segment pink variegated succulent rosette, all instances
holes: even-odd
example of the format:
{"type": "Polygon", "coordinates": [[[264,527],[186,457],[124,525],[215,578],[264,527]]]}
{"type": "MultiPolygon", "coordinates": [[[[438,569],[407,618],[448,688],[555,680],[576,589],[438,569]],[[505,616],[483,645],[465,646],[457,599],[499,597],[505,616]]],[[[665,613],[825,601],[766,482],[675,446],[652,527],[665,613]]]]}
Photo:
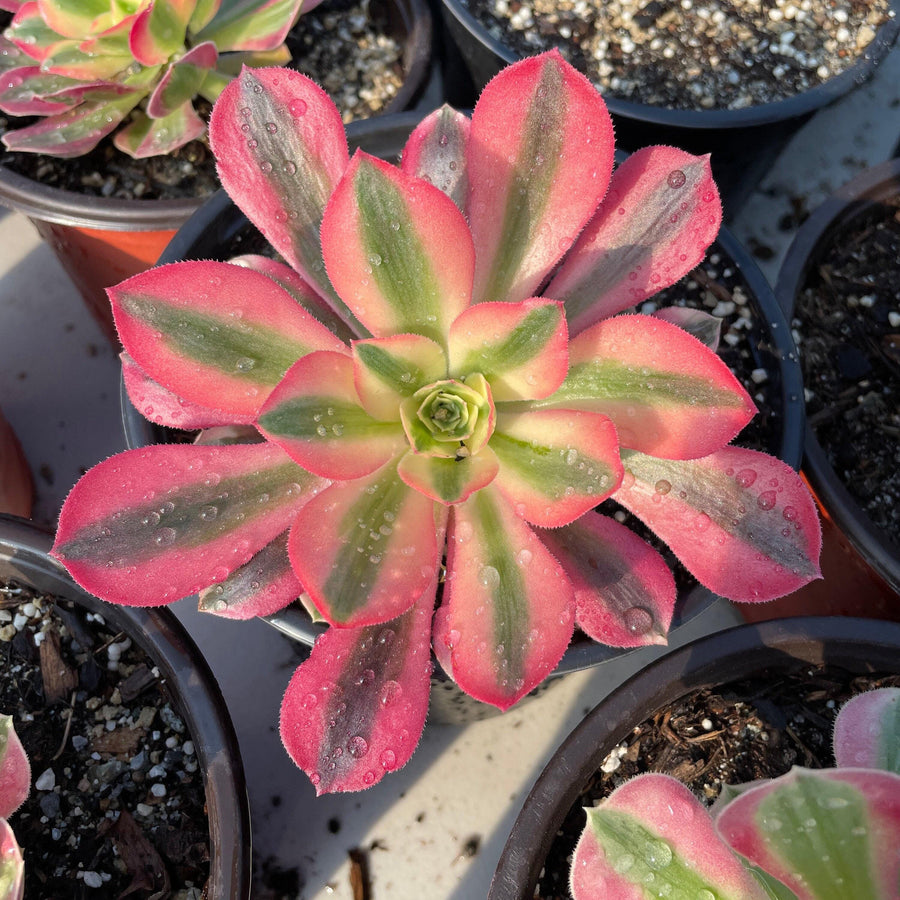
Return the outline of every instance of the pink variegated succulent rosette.
{"type": "Polygon", "coordinates": [[[7,820],[25,801],[30,791],[31,768],[23,747],[14,729],[12,717],[0,713],[0,900],[21,900],[24,892],[24,864],[22,855],[11,827],[7,820]]]}
{"type": "Polygon", "coordinates": [[[261,442],[227,446],[158,446],[132,451],[103,462],[77,483],[62,512],[54,552],[81,584],[105,599],[138,606],[165,603],[199,591],[203,608],[237,618],[273,613],[301,595],[331,624],[287,688],[280,727],[288,751],[322,792],[363,788],[408,761],[425,721],[433,654],[465,692],[505,710],[554,670],[577,627],[618,648],[664,642],[676,597],[673,577],[659,554],[621,524],[592,510],[611,496],[652,526],[704,585],[736,600],[767,600],[817,577],[820,535],[812,501],[794,471],[774,458],[727,445],[756,412],[750,398],[715,353],[683,329],[660,317],[618,313],[688,272],[701,258],[720,226],[721,209],[707,160],[664,146],[635,153],[613,173],[613,126],[600,95],[555,52],[511,65],[487,86],[470,119],[445,107],[427,117],[411,135],[398,168],[358,151],[350,160],[339,114],[323,92],[305,77],[283,69],[248,70],[222,93],[209,130],[223,186],[288,264],[251,256],[234,263],[184,262],[152,269],[110,290],[132,401],[152,421],[181,428],[252,424],[261,442]]]}

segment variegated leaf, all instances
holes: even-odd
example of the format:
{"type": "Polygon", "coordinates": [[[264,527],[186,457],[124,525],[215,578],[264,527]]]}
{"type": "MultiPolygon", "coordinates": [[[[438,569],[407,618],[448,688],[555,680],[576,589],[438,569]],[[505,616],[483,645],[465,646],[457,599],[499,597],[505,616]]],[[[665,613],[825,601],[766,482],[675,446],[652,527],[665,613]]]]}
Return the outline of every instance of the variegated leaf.
{"type": "Polygon", "coordinates": [[[322,223],[321,239],[325,264],[335,289],[354,314],[374,336],[383,337],[411,331],[443,344],[451,321],[469,305],[475,260],[471,236],[462,214],[442,191],[358,150],[329,202],[322,223]]]}
{"type": "Polygon", "coordinates": [[[720,810],[715,822],[719,833],[736,852],[789,887],[799,900],[898,900],[900,886],[900,775],[876,770],[846,768],[811,770],[795,767],[787,775],[762,783],[740,794],[720,810]]]}
{"type": "Polygon", "coordinates": [[[105,599],[131,606],[153,606],[171,602],[224,579],[288,527],[301,508],[325,486],[325,481],[304,471],[275,446],[267,443],[229,446],[162,445],[127,451],[97,465],[75,485],[64,504],[52,553],[85,589],[105,599]]]}
{"type": "Polygon", "coordinates": [[[246,563],[234,571],[220,583],[205,588],[199,592],[199,610],[227,618],[246,620],[254,617],[271,615],[298,599],[303,592],[303,588],[293,571],[289,559],[287,545],[287,531],[261,549],[246,563]]]}
{"type": "Polygon", "coordinates": [[[282,43],[301,12],[313,7],[319,3],[300,0],[222,0],[217,13],[196,35],[197,41],[212,41],[223,51],[245,50],[252,51],[273,49],[282,43]]]}
{"type": "Polygon", "coordinates": [[[349,160],[342,118],[326,93],[312,81],[298,72],[283,69],[246,69],[221,92],[210,118],[209,138],[216,159],[220,181],[230,195],[241,198],[241,209],[287,262],[336,309],[357,334],[364,333],[332,288],[324,269],[319,232],[323,211],[349,160]]]}
{"type": "Polygon", "coordinates": [[[545,293],[564,302],[573,335],[602,319],[630,307],[675,282],[699,263],[720,228],[722,213],[718,192],[713,180],[708,157],[697,157],[672,147],[647,147],[629,156],[615,172],[606,197],[545,293]]]}
{"type": "Polygon", "coordinates": [[[449,337],[449,369],[451,377],[458,378],[478,372],[488,380],[495,402],[547,397],[559,388],[565,378],[568,364],[568,334],[562,305],[539,298],[531,298],[517,303],[483,303],[465,310],[451,325],[449,337]]]}
{"type": "Polygon", "coordinates": [[[80,82],[60,76],[44,74],[39,66],[24,66],[3,71],[0,75],[0,110],[10,115],[18,116],[39,115],[51,115],[65,111],[81,100],[78,94],[64,92],[65,88],[82,87],[80,82]]]}
{"type": "Polygon", "coordinates": [[[188,24],[188,31],[192,36],[201,30],[216,16],[222,4],[222,0],[195,0],[194,4],[194,9],[188,24]]]}
{"type": "Polygon", "coordinates": [[[813,499],[798,474],[781,461],[757,451],[729,446],[701,459],[684,461],[661,459],[629,451],[622,451],[625,476],[614,498],[644,521],[673,551],[689,571],[711,591],[733,600],[747,602],[771,600],[793,591],[820,576],[821,530],[813,499]]]}
{"type": "Polygon", "coordinates": [[[851,766],[886,770],[900,775],[900,688],[881,688],[857,695],[843,705],[835,721],[833,740],[836,765],[840,767],[851,766]]]}
{"type": "Polygon", "coordinates": [[[430,456],[409,452],[400,459],[397,472],[405,483],[433,500],[445,505],[460,503],[468,498],[472,493],[485,487],[494,480],[499,470],[499,460],[490,447],[484,447],[476,454],[460,459],[454,459],[430,456]]]}
{"type": "Polygon", "coordinates": [[[684,785],[668,775],[643,774],[620,786],[598,807],[586,809],[587,823],[575,850],[570,878],[574,900],[642,900],[651,896],[680,900],[770,900],[770,896],[717,834],[705,808],[684,785]],[[651,885],[652,895],[644,889],[651,885]]]}
{"type": "Polygon", "coordinates": [[[357,341],[352,346],[355,385],[362,405],[371,416],[384,421],[398,421],[400,404],[423,386],[447,378],[447,359],[440,345],[420,335],[404,334],[386,338],[357,341]]]}
{"type": "Polygon", "coordinates": [[[198,94],[208,72],[215,67],[218,55],[214,44],[206,43],[194,47],[168,68],[148,99],[146,110],[149,118],[160,119],[167,117],[186,104],[190,105],[190,101],[198,94]]]}
{"type": "Polygon", "coordinates": [[[616,430],[610,419],[603,415],[575,410],[542,410],[523,413],[499,413],[490,445],[501,465],[494,485],[513,503],[517,514],[532,524],[553,528],[568,524],[609,497],[622,481],[622,471],[616,430]]]}
{"type": "Polygon", "coordinates": [[[464,213],[469,184],[466,151],[471,124],[469,117],[445,105],[427,116],[416,126],[403,149],[401,166],[404,172],[429,182],[447,194],[459,209],[464,213]]]}
{"type": "Polygon", "coordinates": [[[256,415],[273,388],[297,360],[315,350],[349,353],[342,343],[297,305],[293,298],[269,278],[247,268],[213,261],[188,261],[147,270],[108,290],[119,335],[128,353],[149,376],[188,401],[213,409],[223,409],[241,416],[256,415]]]}
{"type": "Polygon", "coordinates": [[[540,532],[541,539],[563,566],[575,589],[576,625],[597,642],[616,647],[633,647],[666,643],[676,598],[676,587],[673,575],[660,554],[630,529],[609,517],[590,512],[563,528],[540,532]]]}
{"type": "Polygon", "coordinates": [[[11,827],[5,819],[0,818],[0,899],[5,900],[22,900],[24,893],[24,863],[21,851],[17,843],[11,827]]]}
{"type": "Polygon", "coordinates": [[[289,551],[294,570],[317,608],[331,624],[349,627],[378,624],[394,618],[409,609],[431,582],[438,560],[433,501],[404,484],[396,472],[396,463],[390,463],[370,476],[353,481],[335,483],[314,500],[297,518],[290,534],[289,551]]]}
{"type": "Polygon", "coordinates": [[[393,458],[407,445],[400,421],[384,422],[372,418],[361,405],[354,384],[354,363],[347,355],[319,351],[308,355],[296,363],[272,392],[260,412],[258,427],[269,439],[278,444],[294,459],[310,471],[332,479],[345,480],[368,475],[393,458]]]}
{"type": "Polygon", "coordinates": [[[48,26],[44,20],[38,2],[25,2],[18,8],[5,34],[16,47],[30,58],[40,62],[63,41],[60,34],[48,26]]]}
{"type": "Polygon", "coordinates": [[[139,12],[130,30],[129,46],[135,59],[144,66],[155,66],[164,64],[184,45],[187,26],[194,11],[195,0],[168,0],[160,2],[151,3],[139,12]]]}
{"type": "Polygon", "coordinates": [[[479,700],[505,710],[541,682],[556,667],[570,641],[574,626],[573,589],[558,563],[496,488],[488,486],[452,508],[445,589],[446,611],[441,634],[449,650],[453,677],[464,691],[479,700]]]}
{"type": "Polygon", "coordinates": [[[29,761],[14,726],[13,717],[0,713],[0,819],[9,817],[18,809],[28,796],[30,788],[31,772],[29,761]]]}
{"type": "Polygon", "coordinates": [[[388,623],[354,628],[331,628],[317,639],[309,659],[298,668],[286,690],[281,710],[281,738],[290,756],[309,776],[318,794],[360,790],[378,783],[384,775],[404,766],[417,746],[427,715],[431,669],[429,637],[436,582],[434,574],[431,583],[412,608],[388,623]]]}
{"type": "Polygon", "coordinates": [[[65,37],[77,39],[88,35],[104,27],[113,25],[110,0],[39,0],[36,4],[47,27],[65,37]]]}
{"type": "Polygon", "coordinates": [[[228,424],[238,424],[251,425],[255,420],[255,415],[238,416],[234,413],[211,409],[185,400],[149,377],[126,352],[119,355],[122,363],[123,381],[130,400],[137,410],[150,421],[163,426],[190,431],[228,424]]]}
{"type": "Polygon", "coordinates": [[[560,258],[568,250],[606,192],[613,163],[613,127],[602,98],[588,80],[553,51],[520,61],[500,72],[485,88],[473,112],[468,154],[470,189],[466,209],[478,255],[474,294],[475,301],[518,301],[534,295],[560,258]]]}
{"type": "Polygon", "coordinates": [[[621,446],[668,458],[694,458],[707,455],[730,441],[751,419],[756,410],[749,395],[719,357],[682,329],[652,316],[624,315],[600,322],[578,336],[569,345],[569,371],[560,389],[544,401],[532,403],[532,407],[559,407],[592,410],[609,416],[615,422],[621,446]]]}
{"type": "Polygon", "coordinates": [[[206,125],[193,108],[189,101],[162,118],[152,118],[138,112],[129,125],[115,133],[113,141],[116,148],[134,158],[145,158],[169,153],[193,140],[200,138],[205,133],[206,125]]]}

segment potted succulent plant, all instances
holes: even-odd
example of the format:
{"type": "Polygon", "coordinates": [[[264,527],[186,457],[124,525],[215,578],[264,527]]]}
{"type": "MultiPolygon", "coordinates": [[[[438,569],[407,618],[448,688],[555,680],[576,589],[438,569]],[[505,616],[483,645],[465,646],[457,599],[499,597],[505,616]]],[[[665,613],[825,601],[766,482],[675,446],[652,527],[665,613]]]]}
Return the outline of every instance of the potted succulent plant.
{"type": "MultiPolygon", "coordinates": [[[[62,883],[92,870],[84,889],[115,886],[155,893],[193,879],[199,892],[205,886],[210,900],[249,900],[251,872],[249,805],[237,741],[220,689],[195,645],[170,610],[132,610],[107,604],[81,590],[48,554],[53,537],[17,517],[0,516],[0,625],[5,664],[0,683],[4,713],[15,717],[16,729],[31,758],[32,780],[21,762],[16,743],[4,746],[5,720],[0,717],[0,818],[20,806],[12,821],[24,852],[26,897],[59,896],[62,883]],[[35,789],[24,805],[9,801],[4,786],[3,750],[12,747],[9,765],[35,789]]],[[[4,852],[10,845],[7,824],[0,821],[4,852]]],[[[0,855],[0,886],[4,884],[7,854],[0,855]]],[[[19,788],[15,797],[21,802],[29,791],[19,788]]]]}
{"type": "Polygon", "coordinates": [[[505,64],[555,46],[600,89],[614,118],[619,145],[630,150],[652,143],[670,143],[696,153],[713,153],[713,171],[725,198],[726,217],[734,213],[793,132],[813,113],[843,96],[868,79],[896,41],[900,24],[896,18],[900,5],[894,0],[865,4],[807,2],[802,10],[795,4],[674,3],[621,0],[577,4],[492,2],[483,0],[441,0],[446,31],[459,48],[477,89],[481,87],[505,64]]]}
{"type": "MultiPolygon", "coordinates": [[[[242,65],[285,64],[292,58],[286,41],[301,12],[312,12],[322,0],[301,4],[300,0],[237,2],[233,0],[182,3],[135,0],[124,4],[45,2],[2,1],[0,8],[16,13],[1,42],[0,109],[9,116],[3,140],[9,152],[0,172],[0,201],[28,215],[59,257],[100,322],[115,341],[103,289],[154,262],[170,238],[217,184],[203,142],[209,105],[242,65]],[[120,182],[137,184],[133,197],[108,196],[102,184],[82,193],[80,186],[49,186],[40,180],[50,158],[85,158],[104,173],[123,169],[128,158],[148,160],[151,165],[129,170],[120,182]],[[173,154],[178,159],[163,171],[152,159],[173,154]],[[36,169],[22,154],[41,154],[36,169]],[[157,188],[162,199],[150,199],[157,188]]],[[[406,79],[387,108],[403,109],[423,85],[430,54],[430,15],[422,0],[395,0],[382,15],[403,41],[402,63],[406,79]]]]}
{"type": "Polygon", "coordinates": [[[736,628],[708,636],[657,660],[601,701],[558,749],[533,788],[516,821],[491,884],[490,900],[559,896],[573,896],[797,898],[897,896],[896,855],[888,851],[898,821],[897,728],[900,626],[860,619],[803,617],[736,628]],[[834,724],[834,753],[829,752],[836,701],[850,697],[834,724]],[[751,874],[722,841],[751,861],[751,874]]]}
{"type": "Polygon", "coordinates": [[[272,613],[302,594],[330,625],[288,686],[282,710],[281,737],[320,792],[365,788],[407,762],[425,721],[432,653],[463,691],[505,710],[541,682],[563,655],[575,627],[606,643],[629,647],[662,640],[674,605],[675,582],[659,553],[614,519],[591,511],[609,496],[649,524],[708,589],[748,603],[772,599],[817,577],[820,532],[811,497],[792,468],[766,454],[728,445],[755,412],[748,394],[708,346],[660,315],[623,315],[640,292],[675,281],[699,260],[719,228],[721,212],[708,161],[669,147],[646,148],[613,171],[612,125],[603,101],[587,80],[553,52],[510,66],[485,89],[470,119],[445,107],[427,117],[406,142],[401,169],[359,151],[350,160],[339,114],[324,92],[303,75],[284,69],[246,70],[220,94],[209,130],[223,186],[288,264],[255,255],[239,266],[211,261],[176,262],[138,275],[110,291],[132,398],[143,414],[170,427],[253,426],[256,443],[151,446],[121,453],[92,469],[72,490],[62,510],[53,553],[85,588],[116,603],[153,607],[200,591],[203,608],[235,619],[272,613]]]}
{"type": "Polygon", "coordinates": [[[0,900],[21,900],[24,888],[23,862],[21,852],[12,829],[7,820],[24,802],[30,790],[30,768],[27,756],[16,734],[11,717],[0,714],[0,900]]]}
{"type": "Polygon", "coordinates": [[[897,398],[900,382],[897,348],[900,344],[900,304],[896,284],[900,229],[898,223],[900,161],[894,159],[857,176],[814,211],[799,230],[783,262],[776,288],[777,299],[792,321],[806,383],[807,429],[803,469],[815,492],[835,544],[835,578],[856,576],[856,590],[833,597],[836,612],[865,607],[881,618],[900,616],[900,522],[897,517],[900,482],[897,476],[897,398]]]}

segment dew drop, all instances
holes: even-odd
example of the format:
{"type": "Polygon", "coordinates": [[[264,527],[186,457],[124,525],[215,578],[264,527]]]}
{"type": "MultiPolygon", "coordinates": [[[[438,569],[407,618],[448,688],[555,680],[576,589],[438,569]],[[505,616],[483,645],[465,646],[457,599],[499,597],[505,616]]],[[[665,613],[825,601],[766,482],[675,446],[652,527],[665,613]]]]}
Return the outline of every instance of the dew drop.
{"type": "Polygon", "coordinates": [[[141,523],[142,525],[154,527],[160,522],[160,513],[153,511],[146,516],[142,518],[141,523]]]}
{"type": "Polygon", "coordinates": [[[681,188],[686,182],[686,175],[681,169],[675,169],[668,174],[667,179],[668,185],[672,188],[681,188]]]}
{"type": "Polygon", "coordinates": [[[166,546],[170,545],[174,542],[177,535],[175,529],[166,527],[158,530],[154,538],[155,542],[158,546],[166,546]]]}
{"type": "Polygon", "coordinates": [[[671,490],[672,486],[670,482],[664,479],[661,479],[656,482],[655,487],[655,491],[659,494],[663,495],[668,494],[671,490]]]}
{"type": "Polygon", "coordinates": [[[307,103],[301,99],[294,99],[289,104],[288,109],[291,115],[295,117],[301,117],[307,112],[307,103]]]}
{"type": "Polygon", "coordinates": [[[646,863],[651,869],[660,870],[665,868],[670,865],[673,859],[673,852],[668,843],[661,841],[651,841],[646,852],[646,863]]]}
{"type": "Polygon", "coordinates": [[[479,570],[478,577],[481,584],[490,590],[497,588],[500,583],[500,575],[497,569],[492,566],[486,565],[479,570]]]}
{"type": "Polygon", "coordinates": [[[517,561],[520,566],[527,566],[532,561],[533,555],[529,549],[523,548],[518,553],[516,557],[517,561]]]}
{"type": "Polygon", "coordinates": [[[201,511],[201,518],[206,521],[212,521],[218,516],[218,508],[214,505],[207,505],[201,511]]]}
{"type": "Polygon", "coordinates": [[[757,480],[757,472],[752,469],[742,469],[736,474],[735,478],[740,486],[746,488],[751,486],[757,480]]]}
{"type": "Polygon", "coordinates": [[[253,369],[256,364],[256,360],[249,357],[239,357],[235,363],[235,369],[240,372],[247,372],[253,369]]]}
{"type": "Polygon", "coordinates": [[[297,170],[297,166],[292,160],[287,160],[283,163],[282,168],[286,174],[291,175],[295,174],[297,170]]]}
{"type": "Polygon", "coordinates": [[[278,128],[276,122],[269,122],[265,124],[266,131],[271,134],[277,133],[278,128]]]}
{"type": "Polygon", "coordinates": [[[308,693],[304,698],[302,702],[303,709],[312,709],[316,707],[318,700],[316,694],[312,693],[308,693]]]}
{"type": "Polygon", "coordinates": [[[396,701],[401,695],[403,691],[402,687],[397,681],[389,680],[383,684],[380,694],[380,703],[382,707],[387,707],[396,701]]]}
{"type": "Polygon", "coordinates": [[[777,497],[775,491],[766,491],[761,493],[757,499],[757,504],[760,509],[765,510],[771,510],[775,506],[777,497]]]}
{"type": "Polygon", "coordinates": [[[357,759],[364,757],[368,751],[368,742],[362,737],[357,735],[350,738],[347,745],[347,748],[351,756],[357,759]]]}
{"type": "Polygon", "coordinates": [[[647,608],[643,606],[634,606],[625,611],[623,617],[625,626],[629,633],[637,636],[649,634],[655,621],[652,612],[647,608]]]}

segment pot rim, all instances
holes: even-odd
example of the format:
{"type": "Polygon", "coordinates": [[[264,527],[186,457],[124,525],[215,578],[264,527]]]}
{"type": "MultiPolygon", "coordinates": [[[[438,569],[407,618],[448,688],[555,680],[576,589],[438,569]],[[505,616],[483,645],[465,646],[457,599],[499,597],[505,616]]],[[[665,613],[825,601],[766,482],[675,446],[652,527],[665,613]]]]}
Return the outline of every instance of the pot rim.
{"type": "MultiPolygon", "coordinates": [[[[0,164],[0,203],[28,217],[59,225],[113,231],[166,231],[179,229],[208,198],[163,199],[149,200],[98,197],[47,185],[22,175],[0,164]]],[[[399,111],[411,103],[423,88],[430,68],[433,27],[432,15],[426,0],[389,0],[394,6],[405,29],[403,61],[408,68],[397,93],[374,120],[399,111]]],[[[365,123],[371,119],[357,120],[365,123]]]]}
{"type": "Polygon", "coordinates": [[[37,588],[72,600],[124,630],[157,664],[178,701],[195,746],[203,778],[210,832],[210,900],[249,900],[252,869],[250,811],[243,766],[236,735],[221,691],[206,661],[184,627],[169,609],[123,607],[101,601],[80,588],[48,553],[54,539],[50,533],[21,518],[0,513],[0,570],[5,577],[21,580],[37,588]]]}
{"type": "MultiPolygon", "coordinates": [[[[900,32],[900,0],[889,0],[889,18],[879,28],[863,54],[853,66],[821,84],[788,98],[735,110],[679,110],[634,102],[604,95],[604,100],[612,115],[665,127],[705,130],[742,128],[770,124],[807,115],[835,101],[869,79],[895,43],[900,32]]],[[[507,65],[523,58],[491,35],[463,4],[462,0],[442,0],[443,10],[476,40],[507,65]]]]}
{"type": "MultiPolygon", "coordinates": [[[[900,158],[894,158],[861,173],[838,189],[816,208],[798,230],[783,260],[776,282],[775,292],[778,304],[790,320],[797,298],[809,272],[816,263],[833,234],[887,198],[900,194],[900,158]]],[[[900,555],[896,545],[888,542],[843,484],[809,425],[806,429],[803,468],[821,505],[863,558],[895,591],[900,592],[900,555]]]]}
{"type": "Polygon", "coordinates": [[[693,690],[730,682],[774,669],[824,663],[839,665],[856,672],[900,671],[900,623],[845,617],[797,617],[735,627],[709,634],[655,660],[603,698],[561,744],[536,781],[518,815],[503,850],[490,887],[488,900],[531,900],[546,854],[565,816],[591,774],[597,770],[610,749],[624,739],[634,725],[693,690]]]}

